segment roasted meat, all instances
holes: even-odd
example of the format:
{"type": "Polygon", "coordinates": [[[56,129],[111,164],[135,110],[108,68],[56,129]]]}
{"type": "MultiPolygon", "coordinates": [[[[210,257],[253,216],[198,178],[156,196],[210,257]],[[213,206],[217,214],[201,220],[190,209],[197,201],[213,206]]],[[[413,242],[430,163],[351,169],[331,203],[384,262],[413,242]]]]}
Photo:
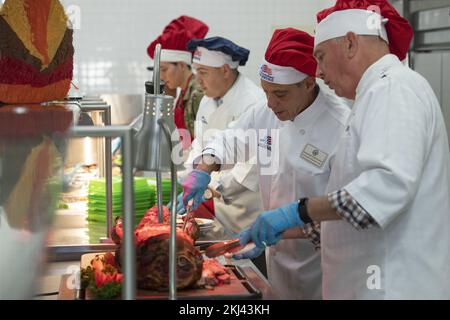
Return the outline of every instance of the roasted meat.
{"type": "MultiPolygon", "coordinates": [[[[147,239],[151,235],[158,234],[159,227],[154,228],[153,226],[158,225],[169,225],[170,221],[170,213],[167,207],[163,206],[163,223],[161,224],[158,223],[157,205],[147,210],[137,227],[135,229],[135,236],[138,243],[143,239],[147,239]]],[[[200,230],[195,218],[191,216],[186,223],[185,232],[195,242],[199,238],[200,230]]],[[[113,228],[111,234],[112,239],[116,244],[120,244],[123,234],[122,219],[119,217],[117,217],[113,228]]],[[[186,218],[184,216],[183,220],[186,218]]]]}
{"type": "Polygon", "coordinates": [[[229,284],[231,281],[231,274],[229,270],[224,266],[214,259],[208,259],[203,261],[203,268],[201,278],[196,285],[204,287],[208,289],[212,289],[217,286],[224,284],[229,284]]]}
{"type": "MultiPolygon", "coordinates": [[[[150,237],[138,246],[138,267],[137,279],[139,287],[145,289],[164,290],[168,289],[169,279],[169,243],[170,231],[168,228],[166,232],[150,237]]],[[[195,285],[202,275],[202,267],[203,259],[201,254],[193,245],[192,239],[186,236],[186,234],[177,230],[177,289],[187,288],[195,285]]]]}
{"type": "Polygon", "coordinates": [[[192,215],[184,215],[182,219],[184,224],[185,221],[185,227],[184,231],[195,241],[200,237],[200,229],[198,224],[195,219],[192,215]],[[187,222],[186,220],[187,218],[187,222]]]}
{"type": "MultiPolygon", "coordinates": [[[[147,210],[136,229],[140,228],[144,225],[154,224],[158,224],[158,210],[157,206],[155,206],[147,210]]],[[[170,212],[168,208],[164,206],[163,207],[163,224],[169,224],[170,222],[170,212]]]]}
{"type": "MultiPolygon", "coordinates": [[[[157,290],[167,290],[169,282],[169,249],[170,227],[168,223],[170,219],[168,209],[164,207],[164,221],[167,223],[157,224],[157,207],[149,209],[135,230],[137,263],[137,277],[138,287],[142,289],[157,290]]],[[[203,258],[199,251],[194,246],[194,240],[190,235],[179,228],[176,229],[177,250],[177,288],[182,289],[195,285],[202,275],[203,258]]],[[[122,246],[120,246],[123,235],[122,221],[118,218],[114,227],[111,236],[115,243],[118,244],[115,257],[117,265],[120,267],[122,246]]]]}

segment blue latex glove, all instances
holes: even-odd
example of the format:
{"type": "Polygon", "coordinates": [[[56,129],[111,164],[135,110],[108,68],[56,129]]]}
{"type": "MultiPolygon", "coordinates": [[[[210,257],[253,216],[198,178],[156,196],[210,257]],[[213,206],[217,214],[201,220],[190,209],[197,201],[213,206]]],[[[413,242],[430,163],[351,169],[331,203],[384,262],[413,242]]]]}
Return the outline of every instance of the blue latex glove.
{"type": "MultiPolygon", "coordinates": [[[[181,192],[177,197],[177,202],[176,213],[180,215],[182,215],[186,213],[186,211],[182,203],[182,198],[183,192],[181,192]]],[[[172,202],[170,201],[167,205],[167,206],[171,212],[172,206],[172,202]]]]}
{"type": "MultiPolygon", "coordinates": [[[[209,183],[211,179],[210,175],[206,172],[201,170],[195,169],[187,176],[183,183],[183,190],[182,201],[180,201],[185,209],[190,200],[193,199],[193,202],[191,208],[193,210],[197,209],[200,204],[204,201],[204,193],[207,188],[209,183]]],[[[178,213],[178,207],[177,210],[178,213]]]]}
{"type": "MultiPolygon", "coordinates": [[[[186,210],[182,200],[183,194],[183,192],[181,192],[177,197],[177,204],[176,211],[177,215],[182,215],[186,214],[186,210]]],[[[169,209],[170,211],[172,205],[170,201],[167,206],[169,209]]],[[[201,203],[202,202],[206,201],[206,200],[203,195],[201,203]]]]}
{"type": "MultiPolygon", "coordinates": [[[[256,258],[262,254],[265,250],[265,249],[255,246],[255,248],[243,253],[237,253],[233,254],[232,258],[238,260],[243,259],[252,259],[256,258]]],[[[249,242],[251,241],[251,230],[250,228],[246,228],[239,234],[240,242],[241,245],[244,246],[249,242]]]]}
{"type": "Polygon", "coordinates": [[[240,235],[240,241],[241,245],[244,245],[250,241],[253,241],[257,247],[263,249],[267,246],[275,245],[281,238],[282,234],[285,230],[297,227],[302,227],[306,224],[300,219],[298,212],[298,202],[294,202],[287,205],[276,209],[264,212],[258,216],[255,222],[250,228],[250,232],[243,231],[240,235]]]}
{"type": "Polygon", "coordinates": [[[237,253],[232,256],[232,258],[236,260],[245,259],[254,259],[260,256],[265,250],[256,246],[252,249],[244,253],[237,253]]]}

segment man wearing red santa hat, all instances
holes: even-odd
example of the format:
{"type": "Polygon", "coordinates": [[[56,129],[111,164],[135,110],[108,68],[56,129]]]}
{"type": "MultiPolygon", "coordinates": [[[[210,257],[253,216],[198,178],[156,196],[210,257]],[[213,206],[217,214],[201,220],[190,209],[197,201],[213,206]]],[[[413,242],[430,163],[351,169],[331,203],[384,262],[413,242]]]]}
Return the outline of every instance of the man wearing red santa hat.
{"type": "MultiPolygon", "coordinates": [[[[341,96],[354,100],[351,114],[338,146],[325,196],[300,200],[299,215],[284,214],[284,218],[290,220],[289,226],[301,226],[307,221],[321,222],[321,236],[323,283],[323,298],[328,299],[450,299],[450,159],[447,135],[439,103],[427,81],[421,76],[401,63],[406,56],[413,33],[409,23],[399,15],[387,1],[338,1],[335,6],[318,14],[314,53],[318,62],[317,75],[341,96]]],[[[264,242],[271,246],[273,238],[286,228],[275,222],[280,218],[272,213],[263,216],[253,225],[249,239],[260,245],[264,242]]]]}
{"type": "MultiPolygon", "coordinates": [[[[313,56],[314,38],[307,33],[291,28],[275,30],[266,52],[260,69],[261,85],[265,92],[267,99],[264,103],[252,108],[242,115],[229,129],[222,132],[202,150],[204,163],[198,165],[196,175],[206,176],[214,170],[221,170],[220,166],[206,164],[210,160],[225,165],[230,165],[230,159],[246,160],[253,156],[243,150],[257,148],[259,184],[264,210],[274,210],[303,197],[317,196],[324,193],[329,176],[336,146],[343,129],[350,110],[337,97],[327,95],[320,90],[315,80],[316,62],[313,56]],[[241,142],[242,146],[236,148],[228,141],[233,141],[232,137],[241,142]],[[247,139],[252,131],[257,138],[253,141],[247,139]]],[[[320,252],[314,249],[319,236],[317,226],[309,224],[303,227],[296,236],[310,239],[293,239],[285,233],[285,238],[266,251],[269,282],[280,297],[284,299],[321,299],[321,277],[320,252]]],[[[186,199],[201,193],[206,186],[201,179],[191,176],[195,188],[184,187],[186,199]]],[[[263,246],[255,248],[249,252],[235,255],[237,259],[258,257],[264,251],[263,246]]],[[[250,229],[241,232],[243,238],[250,236],[250,229]]],[[[297,215],[297,201],[290,209],[297,215]]]]}
{"type": "Polygon", "coordinates": [[[175,90],[181,87],[181,92],[178,98],[174,111],[174,119],[176,127],[179,129],[183,144],[184,149],[188,148],[194,136],[194,127],[196,116],[203,94],[201,88],[197,83],[191,69],[192,57],[192,52],[188,50],[187,45],[190,40],[195,39],[202,39],[207,33],[209,29],[206,24],[194,18],[183,15],[169,23],[164,29],[162,34],[149,45],[147,51],[150,57],[153,59],[156,45],[161,44],[161,61],[160,66],[161,78],[169,89],[175,90]]]}
{"type": "MultiPolygon", "coordinates": [[[[194,160],[201,152],[204,146],[211,137],[217,131],[226,129],[229,124],[236,120],[248,109],[265,101],[264,91],[240,71],[240,67],[245,66],[250,56],[250,50],[243,47],[224,37],[217,36],[211,38],[191,40],[188,45],[189,49],[194,50],[193,63],[193,69],[205,95],[202,100],[199,109],[195,126],[196,137],[192,144],[189,156],[185,163],[186,171],[179,172],[178,179],[184,183],[184,179],[193,169],[192,164],[194,160]]],[[[208,232],[208,239],[225,239],[233,237],[252,222],[261,210],[256,169],[256,165],[244,162],[240,162],[231,168],[213,174],[209,183],[210,192],[206,196],[216,195],[211,199],[203,202],[195,214],[200,217],[214,218],[214,228],[208,232]]],[[[178,203],[181,207],[177,210],[181,215],[182,200],[183,194],[180,193],[178,203]]],[[[193,206],[197,207],[198,203],[193,206]]]]}

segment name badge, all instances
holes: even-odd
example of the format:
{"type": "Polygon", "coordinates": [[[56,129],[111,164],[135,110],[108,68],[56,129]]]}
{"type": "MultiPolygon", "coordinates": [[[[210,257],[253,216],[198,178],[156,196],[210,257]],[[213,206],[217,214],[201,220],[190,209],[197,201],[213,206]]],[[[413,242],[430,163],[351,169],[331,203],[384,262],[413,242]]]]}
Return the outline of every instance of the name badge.
{"type": "Polygon", "coordinates": [[[324,164],[328,157],[328,154],[320,150],[314,146],[310,144],[307,144],[304,148],[300,156],[301,158],[319,168],[322,168],[324,164]]]}

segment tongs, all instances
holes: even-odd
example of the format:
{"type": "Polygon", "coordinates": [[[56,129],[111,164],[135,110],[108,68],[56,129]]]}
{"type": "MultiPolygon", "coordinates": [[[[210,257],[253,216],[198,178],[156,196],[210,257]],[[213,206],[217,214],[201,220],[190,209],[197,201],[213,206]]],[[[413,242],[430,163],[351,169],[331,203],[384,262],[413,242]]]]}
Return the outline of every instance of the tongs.
{"type": "MultiPolygon", "coordinates": [[[[190,220],[194,214],[195,210],[193,211],[192,209],[193,199],[192,199],[187,203],[186,208],[186,213],[183,224],[182,229],[184,232],[188,220],[190,220]]],[[[209,200],[213,198],[221,198],[221,194],[214,189],[210,187],[209,187],[204,191],[204,196],[205,200],[209,200]]]]}
{"type": "Polygon", "coordinates": [[[193,199],[191,199],[186,206],[186,213],[183,224],[182,229],[184,232],[188,221],[189,220],[190,220],[194,214],[194,212],[196,211],[192,210],[192,207],[193,199]]]}
{"type": "Polygon", "coordinates": [[[254,247],[256,245],[252,242],[251,242],[244,246],[240,245],[239,238],[235,238],[237,239],[233,239],[217,243],[211,245],[205,249],[205,255],[210,258],[214,258],[223,255],[227,253],[234,253],[240,251],[248,246],[250,246],[254,247]]]}
{"type": "MultiPolygon", "coordinates": [[[[227,253],[235,253],[239,251],[247,251],[252,249],[256,246],[254,242],[250,241],[250,242],[243,246],[239,243],[239,238],[229,240],[225,241],[216,243],[210,246],[205,249],[205,255],[210,258],[214,258],[223,255],[227,253]]],[[[301,233],[300,228],[293,228],[285,231],[282,235],[282,239],[298,239],[301,233]]]]}

